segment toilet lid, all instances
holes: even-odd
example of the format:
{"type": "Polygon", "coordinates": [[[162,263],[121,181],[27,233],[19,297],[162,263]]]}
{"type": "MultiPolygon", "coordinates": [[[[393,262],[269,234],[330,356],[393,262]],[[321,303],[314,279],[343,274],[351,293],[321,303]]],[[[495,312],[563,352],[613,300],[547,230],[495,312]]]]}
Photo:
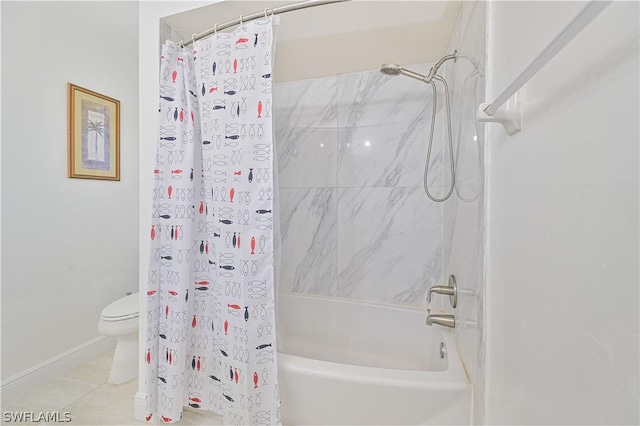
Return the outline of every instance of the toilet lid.
{"type": "Polygon", "coordinates": [[[138,297],[138,292],[132,294],[115,301],[102,310],[102,318],[120,318],[127,317],[129,318],[137,316],[139,312],[138,297]]]}

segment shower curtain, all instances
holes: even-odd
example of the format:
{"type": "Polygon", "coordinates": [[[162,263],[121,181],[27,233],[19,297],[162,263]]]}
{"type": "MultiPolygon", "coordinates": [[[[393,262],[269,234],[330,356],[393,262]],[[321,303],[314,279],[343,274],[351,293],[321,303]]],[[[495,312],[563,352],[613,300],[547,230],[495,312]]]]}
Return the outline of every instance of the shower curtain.
{"type": "Polygon", "coordinates": [[[146,297],[148,311],[144,360],[147,422],[159,417],[166,423],[180,421],[184,406],[213,411],[223,416],[224,424],[279,425],[280,401],[278,396],[274,299],[274,157],[273,152],[271,104],[273,27],[270,19],[246,23],[231,33],[221,33],[194,43],[193,49],[182,49],[170,41],[164,45],[161,59],[159,140],[156,161],[152,225],[150,230],[151,256],[146,297]]]}

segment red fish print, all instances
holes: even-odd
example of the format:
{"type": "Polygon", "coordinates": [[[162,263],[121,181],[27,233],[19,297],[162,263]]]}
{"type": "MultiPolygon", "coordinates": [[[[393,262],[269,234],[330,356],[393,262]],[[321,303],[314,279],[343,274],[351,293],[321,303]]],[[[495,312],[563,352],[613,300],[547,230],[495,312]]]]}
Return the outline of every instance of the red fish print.
{"type": "Polygon", "coordinates": [[[152,291],[147,291],[147,296],[151,296],[155,294],[157,292],[154,290],[150,290],[152,291]]]}
{"type": "Polygon", "coordinates": [[[193,125],[194,123],[195,125],[195,120],[194,113],[192,110],[190,113],[193,125]]]}
{"type": "Polygon", "coordinates": [[[201,363],[200,358],[199,356],[197,362],[197,368],[196,366],[197,371],[200,371],[201,367],[201,363]]]}
{"type": "Polygon", "coordinates": [[[178,292],[177,292],[173,290],[169,290],[169,294],[172,296],[174,296],[174,297],[178,295],[178,292]]]}
{"type": "Polygon", "coordinates": [[[166,318],[168,318],[169,310],[169,305],[166,305],[165,312],[166,318]]]}
{"type": "Polygon", "coordinates": [[[236,45],[241,43],[245,43],[249,41],[247,38],[240,38],[236,41],[236,45]]]}
{"type": "Polygon", "coordinates": [[[240,248],[241,244],[241,234],[239,231],[237,239],[237,247],[240,248]]]}
{"type": "Polygon", "coordinates": [[[255,249],[256,241],[254,236],[253,238],[252,236],[250,245],[251,249],[251,255],[255,255],[255,249]]]}
{"type": "Polygon", "coordinates": [[[234,59],[233,65],[234,73],[237,73],[237,59],[234,59]]]}
{"type": "Polygon", "coordinates": [[[181,109],[179,116],[180,121],[182,122],[184,119],[184,109],[181,109]]]}
{"type": "Polygon", "coordinates": [[[171,199],[171,196],[173,191],[173,187],[170,185],[167,189],[169,199],[171,199]]]}
{"type": "Polygon", "coordinates": [[[176,227],[174,235],[174,239],[177,240],[178,240],[178,227],[176,227]]]}
{"type": "Polygon", "coordinates": [[[204,211],[204,203],[202,202],[200,202],[199,212],[201,215],[204,211]]]}
{"type": "Polygon", "coordinates": [[[232,309],[236,309],[237,310],[241,308],[239,305],[235,304],[228,304],[228,307],[232,309]]]}
{"type": "Polygon", "coordinates": [[[229,324],[227,320],[225,320],[224,325],[224,330],[226,336],[228,333],[228,328],[229,324]]]}
{"type": "Polygon", "coordinates": [[[195,328],[197,324],[196,315],[193,315],[192,324],[191,323],[193,329],[194,328],[195,328]]]}
{"type": "Polygon", "coordinates": [[[254,372],[253,376],[254,388],[254,389],[258,388],[258,376],[257,372],[254,372]]]}
{"type": "Polygon", "coordinates": [[[177,71],[173,71],[172,76],[173,83],[175,83],[177,78],[177,71]]]}
{"type": "Polygon", "coordinates": [[[257,106],[258,116],[257,118],[262,118],[261,115],[262,110],[263,106],[261,101],[259,101],[257,106]]]}
{"type": "Polygon", "coordinates": [[[146,360],[147,364],[150,364],[151,360],[151,353],[149,348],[146,355],[146,360]]]}
{"type": "Polygon", "coordinates": [[[156,226],[152,225],[151,230],[151,240],[155,240],[156,234],[155,227],[156,226]]]}
{"type": "Polygon", "coordinates": [[[161,416],[162,420],[166,423],[168,423],[172,422],[172,418],[164,417],[166,416],[161,416]]]}
{"type": "Polygon", "coordinates": [[[236,368],[234,372],[234,380],[236,384],[238,383],[239,379],[239,374],[237,368],[236,368]]]}
{"type": "Polygon", "coordinates": [[[145,417],[146,421],[150,421],[151,417],[152,419],[153,413],[149,414],[149,415],[145,417]]]}
{"type": "Polygon", "coordinates": [[[235,192],[234,188],[231,188],[229,195],[230,195],[230,202],[233,203],[233,199],[235,194],[235,192]]]}

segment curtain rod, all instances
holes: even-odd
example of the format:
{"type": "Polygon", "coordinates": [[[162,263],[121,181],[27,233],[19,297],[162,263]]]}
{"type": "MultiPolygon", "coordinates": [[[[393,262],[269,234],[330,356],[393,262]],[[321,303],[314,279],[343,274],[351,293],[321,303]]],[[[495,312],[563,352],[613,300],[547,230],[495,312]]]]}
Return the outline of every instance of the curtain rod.
{"type": "Polygon", "coordinates": [[[275,15],[297,10],[299,10],[312,7],[344,2],[352,0],[310,0],[302,2],[274,8],[267,8],[262,12],[258,12],[243,16],[241,15],[239,18],[223,23],[201,33],[193,35],[192,39],[188,40],[183,40],[177,44],[183,47],[192,44],[195,40],[199,40],[216,32],[222,30],[241,24],[241,23],[265,17],[268,15],[275,15]]]}

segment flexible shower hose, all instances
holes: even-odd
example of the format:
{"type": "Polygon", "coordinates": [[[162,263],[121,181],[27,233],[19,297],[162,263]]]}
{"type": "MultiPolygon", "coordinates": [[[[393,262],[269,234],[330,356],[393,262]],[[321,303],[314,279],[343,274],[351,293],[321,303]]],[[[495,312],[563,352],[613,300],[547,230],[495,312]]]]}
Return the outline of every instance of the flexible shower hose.
{"type": "Polygon", "coordinates": [[[455,185],[455,170],[453,148],[452,140],[451,119],[450,102],[448,86],[445,80],[441,77],[435,74],[432,80],[429,81],[432,87],[433,95],[433,104],[431,125],[427,156],[424,173],[424,189],[427,196],[435,202],[444,202],[450,197],[453,192],[455,185]],[[432,149],[435,125],[437,102],[437,89],[433,79],[439,80],[443,83],[445,94],[447,130],[450,162],[450,172],[451,180],[449,188],[445,196],[441,198],[436,198],[430,193],[428,183],[428,175],[432,149]]]}

